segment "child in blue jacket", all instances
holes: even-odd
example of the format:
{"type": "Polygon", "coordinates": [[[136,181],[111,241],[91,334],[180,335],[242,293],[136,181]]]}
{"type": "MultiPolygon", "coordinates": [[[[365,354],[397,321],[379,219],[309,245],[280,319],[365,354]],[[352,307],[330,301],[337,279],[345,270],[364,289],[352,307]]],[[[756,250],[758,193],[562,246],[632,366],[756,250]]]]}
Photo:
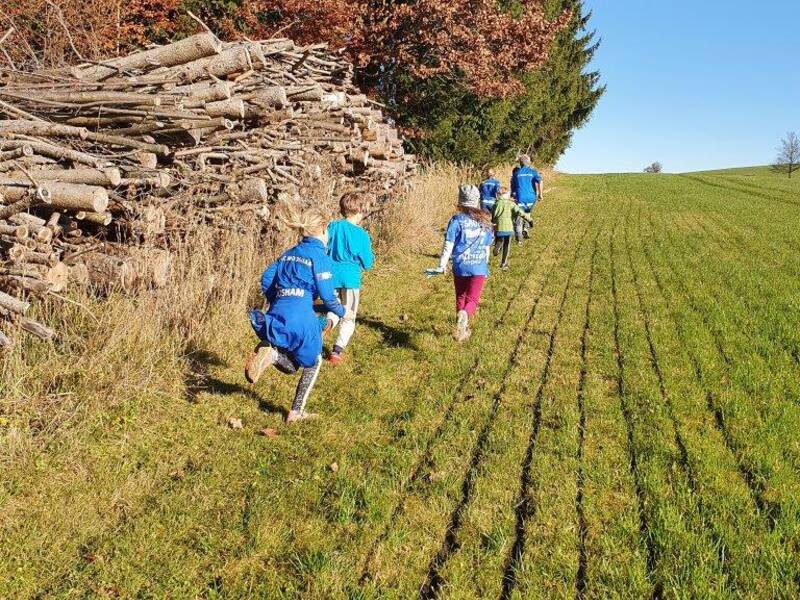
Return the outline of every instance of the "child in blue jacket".
{"type": "Polygon", "coordinates": [[[501,186],[500,181],[496,178],[495,173],[492,169],[488,169],[486,174],[487,178],[480,184],[479,188],[481,204],[481,208],[491,214],[499,194],[501,186]]]}
{"type": "Polygon", "coordinates": [[[256,383],[267,368],[273,365],[281,372],[291,374],[301,369],[301,375],[291,409],[286,418],[287,424],[318,416],[305,411],[306,402],[316,382],[321,367],[322,331],[319,319],[313,308],[315,298],[320,298],[326,310],[341,318],[350,315],[337,298],[332,283],[332,263],[326,252],[327,233],[324,220],[319,215],[287,209],[287,215],[281,219],[286,225],[302,234],[302,240],[266,269],[262,276],[261,289],[269,305],[267,311],[254,310],[250,312],[251,325],[261,341],[245,365],[245,377],[251,383],[256,383]]]}
{"type": "Polygon", "coordinates": [[[354,333],[361,292],[361,272],[370,270],[375,262],[369,235],[360,225],[364,218],[363,211],[369,199],[355,193],[347,193],[340,200],[340,211],[343,219],[332,222],[328,228],[328,253],[333,262],[333,276],[332,285],[336,289],[340,302],[349,310],[349,316],[342,319],[332,312],[328,314],[329,328],[339,326],[338,336],[328,360],[333,364],[339,364],[343,359],[343,353],[354,333]]]}
{"type": "MultiPolygon", "coordinates": [[[[531,161],[529,155],[521,155],[518,160],[520,165],[513,170],[511,181],[511,195],[526,215],[530,215],[537,201],[543,199],[542,190],[542,176],[531,165],[531,161]]],[[[522,242],[522,237],[529,238],[530,221],[518,217],[515,223],[515,235],[518,244],[522,242]]]]}

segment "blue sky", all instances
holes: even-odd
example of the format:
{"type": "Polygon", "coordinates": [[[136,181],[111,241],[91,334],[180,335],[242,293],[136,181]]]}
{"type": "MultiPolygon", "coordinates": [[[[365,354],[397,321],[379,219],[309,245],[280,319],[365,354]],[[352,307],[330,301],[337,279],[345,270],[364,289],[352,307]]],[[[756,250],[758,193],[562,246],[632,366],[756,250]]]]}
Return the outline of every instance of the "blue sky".
{"type": "Polygon", "coordinates": [[[646,0],[587,0],[586,6],[594,11],[592,25],[603,40],[594,62],[608,88],[588,124],[574,135],[573,143],[557,165],[560,170],[575,173],[640,171],[652,161],[661,161],[666,171],[673,172],[765,164],[773,160],[781,137],[789,130],[800,131],[800,0],[767,0],[757,3],[740,0],[672,0],[655,2],[646,0]]]}

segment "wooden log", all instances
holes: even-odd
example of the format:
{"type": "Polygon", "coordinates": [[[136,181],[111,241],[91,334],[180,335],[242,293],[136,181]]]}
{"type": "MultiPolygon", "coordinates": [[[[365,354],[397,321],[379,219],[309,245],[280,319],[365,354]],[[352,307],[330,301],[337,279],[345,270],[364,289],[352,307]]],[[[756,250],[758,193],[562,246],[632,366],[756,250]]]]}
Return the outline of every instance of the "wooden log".
{"type": "Polygon", "coordinates": [[[76,219],[102,226],[109,226],[113,219],[113,215],[109,212],[101,213],[81,211],[76,213],[76,219]]]}
{"type": "Polygon", "coordinates": [[[25,225],[11,224],[5,221],[0,221],[0,234],[13,237],[19,240],[23,240],[29,236],[29,230],[25,225]]]}
{"type": "Polygon", "coordinates": [[[180,97],[178,100],[185,108],[191,108],[200,107],[209,102],[227,99],[231,97],[233,89],[233,83],[226,81],[204,81],[193,84],[181,86],[177,86],[168,92],[172,95],[176,95],[180,97]]]}
{"type": "Polygon", "coordinates": [[[99,167],[101,161],[95,156],[51,143],[27,140],[0,140],[0,148],[15,148],[27,146],[31,148],[36,154],[58,160],[66,160],[95,167],[99,167]]]}
{"type": "Polygon", "coordinates": [[[265,180],[261,178],[252,178],[244,181],[240,186],[238,194],[239,198],[243,201],[253,203],[255,202],[264,203],[269,200],[268,188],[265,180]]]}
{"type": "MultiPolygon", "coordinates": [[[[87,168],[61,169],[38,169],[32,173],[37,181],[51,180],[66,183],[78,183],[82,184],[115,187],[119,186],[122,178],[120,169],[116,167],[110,167],[101,169],[87,168]]],[[[11,171],[7,177],[20,179],[25,176],[21,173],[11,171]]],[[[0,176],[0,180],[5,179],[0,176]]]]}
{"type": "Polygon", "coordinates": [[[31,277],[19,276],[0,276],[0,284],[7,289],[14,289],[36,295],[42,296],[47,294],[50,289],[49,284],[43,280],[31,277]]]}
{"type": "Polygon", "coordinates": [[[292,102],[305,101],[321,101],[325,92],[320,85],[305,85],[303,86],[291,86],[286,88],[286,93],[288,100],[292,102]]]}
{"type": "Polygon", "coordinates": [[[62,103],[76,104],[88,106],[69,107],[79,110],[83,108],[95,108],[105,105],[133,105],[160,106],[162,102],[161,97],[151,94],[143,93],[108,91],[46,91],[37,93],[30,92],[31,101],[36,102],[42,100],[52,103],[62,103]]]}
{"type": "Polygon", "coordinates": [[[158,165],[158,159],[155,153],[148,152],[136,152],[134,155],[140,166],[141,166],[147,169],[155,169],[158,165]]]}
{"type": "Polygon", "coordinates": [[[169,154],[170,150],[167,146],[145,142],[123,136],[89,131],[84,127],[42,122],[19,120],[12,120],[0,121],[0,136],[9,134],[48,137],[61,137],[92,141],[106,144],[139,149],[165,156],[169,154]]]}
{"type": "Polygon", "coordinates": [[[256,90],[245,96],[245,99],[259,106],[270,108],[282,109],[289,105],[286,88],[281,86],[267,86],[256,90]]]}
{"type": "Polygon", "coordinates": [[[55,338],[55,331],[41,324],[26,317],[22,317],[17,320],[20,328],[44,341],[49,341],[55,338]]]}
{"type": "Polygon", "coordinates": [[[98,252],[89,252],[81,256],[81,262],[86,266],[88,280],[90,284],[105,291],[116,289],[129,290],[133,288],[137,276],[131,260],[125,260],[98,252]]]}
{"type": "Polygon", "coordinates": [[[9,249],[8,254],[12,261],[18,264],[28,263],[38,265],[42,265],[48,267],[53,267],[58,263],[59,259],[58,254],[54,252],[38,252],[20,244],[16,244],[9,249]]]}
{"type": "MultiPolygon", "coordinates": [[[[43,181],[37,189],[53,208],[75,210],[83,210],[95,212],[105,212],[108,206],[109,198],[107,190],[103,187],[80,184],[64,183],[56,181],[43,181]]],[[[0,193],[8,199],[16,201],[21,200],[28,195],[28,188],[20,186],[8,186],[0,183],[0,193]]],[[[0,209],[1,216],[4,209],[0,209]]]]}
{"type": "Polygon", "coordinates": [[[227,117],[233,119],[243,119],[245,116],[245,106],[244,101],[240,98],[231,98],[205,104],[204,108],[206,113],[212,117],[227,117]]]}
{"type": "MultiPolygon", "coordinates": [[[[169,74],[175,77],[177,81],[188,83],[194,82],[200,79],[207,79],[212,76],[218,78],[225,78],[234,73],[246,71],[251,68],[251,57],[246,45],[242,44],[225,50],[214,56],[209,56],[185,63],[170,70],[169,74]]],[[[147,77],[142,79],[147,82],[147,77]]]]}
{"type": "Polygon", "coordinates": [[[0,291],[0,307],[14,314],[25,314],[30,307],[30,303],[19,299],[0,291]]]}
{"type": "MultiPolygon", "coordinates": [[[[20,147],[12,150],[9,150],[4,152],[0,151],[0,162],[3,162],[16,159],[21,158],[26,156],[29,157],[33,155],[33,149],[28,145],[24,145],[20,147]]],[[[2,142],[0,142],[0,146],[2,146],[2,142]]]]}
{"type": "Polygon", "coordinates": [[[59,293],[66,288],[70,280],[70,274],[68,266],[64,262],[59,262],[47,269],[44,279],[49,285],[52,292],[59,293]]]}
{"type": "Polygon", "coordinates": [[[170,67],[181,65],[219,53],[223,44],[211,33],[203,32],[173,43],[108,61],[102,64],[83,68],[73,72],[76,77],[84,81],[97,81],[117,74],[123,71],[138,70],[149,70],[155,67],[170,67]]]}

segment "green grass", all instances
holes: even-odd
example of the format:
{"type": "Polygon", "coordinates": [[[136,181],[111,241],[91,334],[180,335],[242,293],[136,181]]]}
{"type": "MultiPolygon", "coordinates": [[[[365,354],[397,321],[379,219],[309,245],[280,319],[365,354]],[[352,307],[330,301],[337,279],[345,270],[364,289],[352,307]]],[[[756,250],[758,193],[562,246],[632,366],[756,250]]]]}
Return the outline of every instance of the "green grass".
{"type": "MultiPolygon", "coordinates": [[[[366,281],[361,323],[344,365],[325,368],[309,406],[325,418],[287,430],[282,424],[295,380],[273,373],[252,389],[243,380],[240,366],[254,343],[239,304],[215,308],[220,335],[199,337],[182,361],[175,361],[149,336],[130,357],[153,372],[144,385],[130,380],[127,393],[106,398],[107,375],[93,384],[72,375],[53,385],[62,396],[76,395],[69,417],[47,423],[48,407],[25,408],[25,384],[17,385],[0,425],[3,447],[20,449],[0,477],[0,597],[347,598],[796,598],[800,590],[800,184],[760,168],[679,175],[563,176],[537,212],[533,240],[512,251],[512,269],[491,275],[472,340],[458,347],[449,336],[453,322],[451,281],[420,277],[431,258],[417,255],[385,261],[366,281]],[[231,430],[226,423],[231,416],[243,419],[244,430],[231,430]],[[277,439],[257,434],[264,426],[278,430],[277,439]]],[[[64,360],[72,347],[56,347],[47,357],[64,360]]]]}

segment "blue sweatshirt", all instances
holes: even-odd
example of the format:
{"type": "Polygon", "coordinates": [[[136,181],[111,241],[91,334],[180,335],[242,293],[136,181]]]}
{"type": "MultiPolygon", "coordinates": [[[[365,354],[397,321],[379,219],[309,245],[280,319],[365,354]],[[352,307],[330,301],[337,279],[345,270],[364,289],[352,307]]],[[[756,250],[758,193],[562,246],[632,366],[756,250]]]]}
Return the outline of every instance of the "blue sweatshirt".
{"type": "Polygon", "coordinates": [[[250,312],[251,325],[260,339],[288,353],[298,366],[305,368],[314,366],[322,350],[322,337],[319,318],[313,309],[314,298],[319,297],[326,309],[340,317],[344,317],[345,309],[337,299],[332,282],[332,262],[326,253],[325,245],[319,239],[306,237],[297,245],[286,252],[263,273],[261,281],[262,291],[270,305],[266,313],[257,309],[250,312]]]}
{"type": "Polygon", "coordinates": [[[499,194],[501,186],[500,181],[495,178],[489,178],[480,184],[479,188],[481,200],[481,207],[486,211],[491,212],[499,194]]]}
{"type": "Polygon", "coordinates": [[[530,167],[518,167],[514,169],[511,180],[511,194],[512,198],[516,199],[521,208],[529,212],[537,200],[537,196],[535,187],[535,183],[541,183],[542,179],[538,171],[530,167]]]}
{"type": "Polygon", "coordinates": [[[361,285],[361,279],[362,271],[370,270],[374,263],[374,259],[369,234],[362,228],[349,222],[345,218],[330,223],[328,229],[328,253],[333,262],[333,277],[332,284],[334,288],[360,289],[361,285]]]}
{"type": "Polygon", "coordinates": [[[453,274],[458,277],[473,276],[489,276],[487,247],[491,246],[494,238],[492,230],[465,214],[459,213],[454,216],[448,224],[445,236],[445,241],[453,243],[452,259],[453,263],[453,274]]]}

